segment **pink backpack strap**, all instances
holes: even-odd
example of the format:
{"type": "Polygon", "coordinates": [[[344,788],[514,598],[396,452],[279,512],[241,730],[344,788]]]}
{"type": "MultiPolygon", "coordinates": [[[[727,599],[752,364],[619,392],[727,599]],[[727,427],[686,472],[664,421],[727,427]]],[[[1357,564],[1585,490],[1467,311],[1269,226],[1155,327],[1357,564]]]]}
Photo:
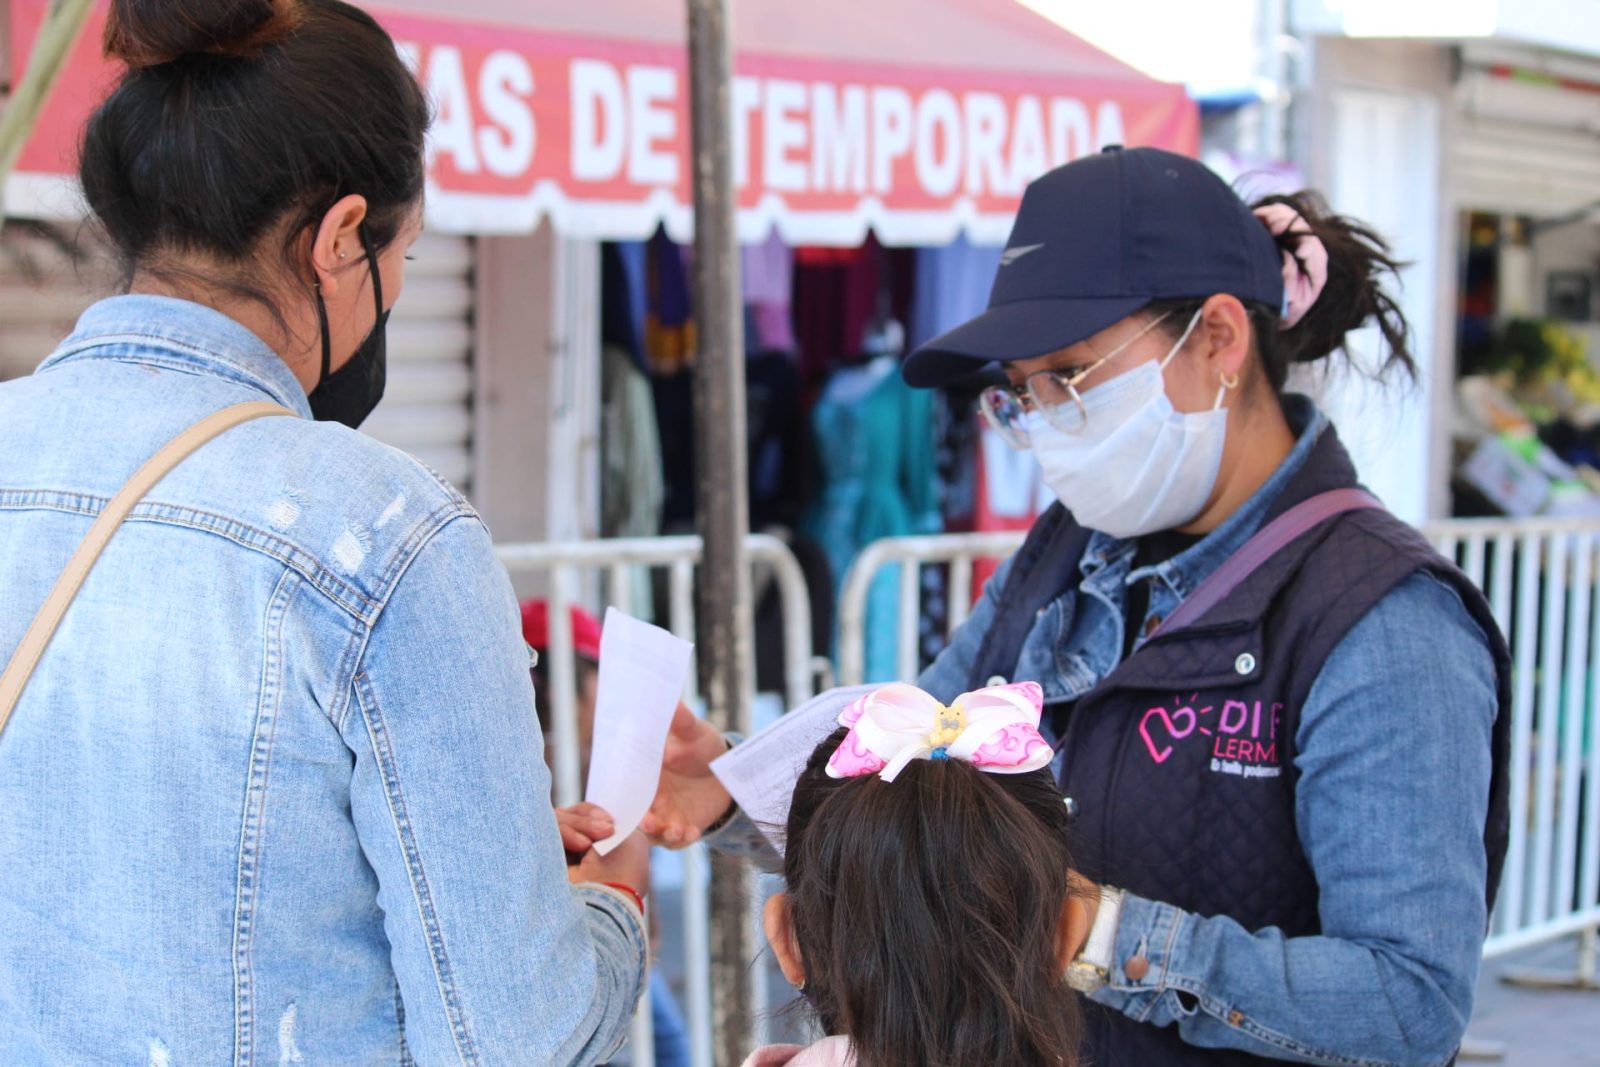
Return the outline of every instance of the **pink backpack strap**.
{"type": "Polygon", "coordinates": [[[1201,619],[1279,551],[1323,522],[1350,511],[1383,509],[1382,502],[1363,489],[1348,488],[1329,491],[1312,497],[1291,508],[1263,527],[1221,565],[1165,620],[1152,637],[1157,637],[1183,629],[1201,619]]]}

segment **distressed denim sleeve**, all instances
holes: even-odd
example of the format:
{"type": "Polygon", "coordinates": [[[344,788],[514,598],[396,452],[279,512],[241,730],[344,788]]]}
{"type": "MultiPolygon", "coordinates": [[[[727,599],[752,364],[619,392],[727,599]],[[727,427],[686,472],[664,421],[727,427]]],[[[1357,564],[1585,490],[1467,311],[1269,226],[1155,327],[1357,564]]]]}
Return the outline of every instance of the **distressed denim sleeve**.
{"type": "Polygon", "coordinates": [[[1296,824],[1320,887],[1321,936],[1287,938],[1274,928],[1251,932],[1226,917],[1203,918],[1158,902],[1128,896],[1120,920],[1112,982],[1093,999],[1155,1026],[1177,1025],[1187,1043],[1309,1063],[1398,1067],[1447,1064],[1469,1021],[1486,922],[1484,829],[1491,767],[1491,728],[1497,709],[1494,669],[1484,638],[1454,591],[1430,576],[1416,575],[1404,582],[1355,626],[1328,659],[1303,709],[1298,732],[1296,824]],[[1135,955],[1147,958],[1150,970],[1139,982],[1129,979],[1121,965],[1135,955]]]}
{"type": "Polygon", "coordinates": [[[1009,557],[1001,564],[986,583],[982,594],[966,621],[953,634],[949,644],[918,678],[917,685],[941,701],[950,702],[969,689],[970,676],[985,636],[993,620],[1000,594],[1010,573],[1014,557],[1009,557]]]}
{"type": "Polygon", "coordinates": [[[477,1065],[516,1063],[589,1064],[604,1061],[622,1040],[643,986],[646,934],[638,911],[611,889],[571,886],[559,838],[514,594],[481,523],[467,516],[450,521],[421,549],[383,607],[356,670],[351,704],[340,722],[353,756],[351,815],[375,876],[410,1050],[418,1063],[477,1065]]]}

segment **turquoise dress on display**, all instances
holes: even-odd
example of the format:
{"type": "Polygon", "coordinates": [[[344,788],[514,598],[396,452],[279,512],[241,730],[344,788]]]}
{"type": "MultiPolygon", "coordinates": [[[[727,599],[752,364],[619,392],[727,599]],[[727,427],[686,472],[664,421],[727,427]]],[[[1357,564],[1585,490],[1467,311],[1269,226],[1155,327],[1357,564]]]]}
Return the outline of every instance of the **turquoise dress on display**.
{"type": "MultiPolygon", "coordinates": [[[[823,547],[831,563],[836,596],[841,591],[851,563],[865,546],[881,538],[940,532],[940,521],[931,392],[909,388],[902,380],[894,357],[879,357],[864,365],[838,369],[829,380],[812,414],[823,480],[820,494],[808,517],[807,530],[823,547]]],[[[885,567],[873,581],[867,601],[865,676],[867,682],[901,680],[897,656],[899,567],[885,567]]],[[[912,664],[910,678],[921,666],[912,664]]]]}

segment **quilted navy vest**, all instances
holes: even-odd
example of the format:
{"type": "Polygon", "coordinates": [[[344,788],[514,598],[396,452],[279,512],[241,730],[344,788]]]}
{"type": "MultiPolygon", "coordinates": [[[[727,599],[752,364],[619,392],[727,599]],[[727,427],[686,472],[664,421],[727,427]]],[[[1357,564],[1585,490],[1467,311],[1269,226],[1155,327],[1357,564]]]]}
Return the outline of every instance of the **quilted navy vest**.
{"type": "MultiPolygon", "coordinates": [[[[1074,849],[1085,876],[1206,916],[1227,914],[1252,931],[1274,925],[1291,937],[1319,934],[1318,885],[1301,847],[1294,818],[1295,742],[1301,708],[1325,661],[1356,621],[1408,576],[1424,570],[1452,586],[1487,636],[1496,662],[1500,708],[1493,730],[1493,773],[1484,838],[1490,867],[1486,895],[1492,909],[1508,836],[1507,776],[1510,714],[1509,656],[1483,595],[1414,530],[1385,511],[1367,510],[1337,515],[1283,548],[1192,626],[1153,637],[1069,709],[1059,709],[1065,760],[1060,786],[1077,803],[1074,849]]],[[[1088,534],[1057,504],[1036,523],[1014,563],[969,683],[975,689],[996,675],[1011,678],[1036,611],[1076,585],[1088,534]]],[[[1085,1062],[1108,1067],[1255,1067],[1268,1061],[1248,1054],[1186,1046],[1172,1027],[1159,1029],[1092,1006],[1086,1014],[1085,1062]]],[[[1350,459],[1330,427],[1267,515],[1267,521],[1318,493],[1358,484],[1350,459]]]]}

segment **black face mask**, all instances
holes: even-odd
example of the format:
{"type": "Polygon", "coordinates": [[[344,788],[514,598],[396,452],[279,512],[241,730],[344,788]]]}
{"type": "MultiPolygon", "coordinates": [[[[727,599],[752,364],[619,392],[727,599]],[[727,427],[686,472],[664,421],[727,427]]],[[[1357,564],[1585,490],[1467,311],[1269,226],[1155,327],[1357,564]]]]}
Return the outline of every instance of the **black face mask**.
{"type": "Polygon", "coordinates": [[[358,234],[364,248],[372,280],[376,307],[376,321],[373,329],[349,360],[336,372],[330,374],[331,353],[329,327],[325,304],[319,291],[317,295],[317,306],[321,331],[321,373],[318,384],[308,395],[313,417],[319,421],[335,421],[357,429],[381,400],[386,385],[386,324],[390,314],[384,307],[376,251],[364,222],[358,226],[358,234]]]}

